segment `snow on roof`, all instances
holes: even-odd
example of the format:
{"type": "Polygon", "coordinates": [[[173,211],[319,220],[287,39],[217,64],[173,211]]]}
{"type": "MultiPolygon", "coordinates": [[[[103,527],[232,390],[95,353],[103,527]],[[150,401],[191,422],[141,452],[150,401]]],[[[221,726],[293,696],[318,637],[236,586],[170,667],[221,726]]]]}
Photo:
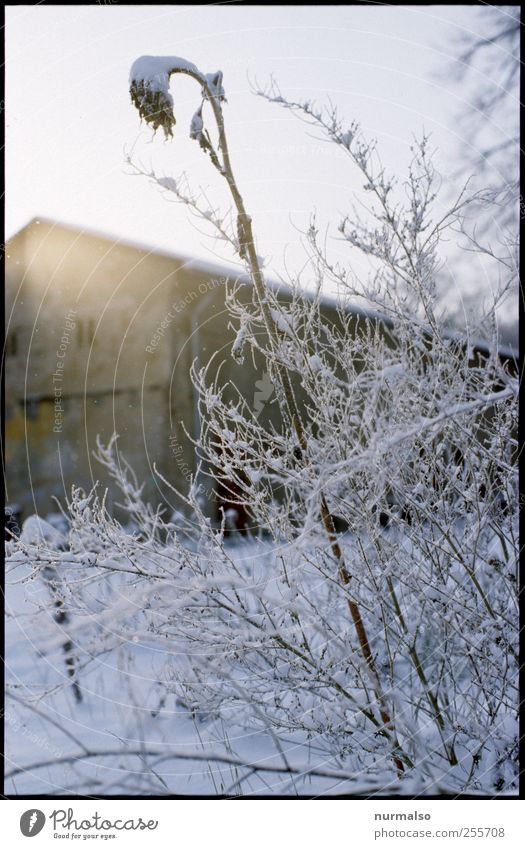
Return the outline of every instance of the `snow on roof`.
{"type": "Polygon", "coordinates": [[[226,263],[222,264],[207,260],[188,256],[181,252],[172,251],[138,240],[128,239],[92,228],[81,227],[74,224],[69,224],[40,216],[35,216],[22,228],[7,241],[12,242],[37,225],[42,225],[52,229],[66,230],[89,237],[103,240],[110,243],[115,247],[143,252],[179,262],[187,269],[198,271],[215,276],[225,276],[249,282],[249,277],[241,267],[226,263]]]}
{"type": "MultiPolygon", "coordinates": [[[[248,274],[238,266],[216,263],[198,258],[193,258],[181,253],[169,251],[138,241],[126,239],[89,228],[80,228],[72,224],[67,224],[41,216],[36,216],[7,241],[12,241],[37,224],[43,224],[53,229],[57,228],[71,231],[106,241],[125,249],[140,251],[180,262],[184,269],[214,277],[227,277],[251,286],[251,280],[248,274]]],[[[355,305],[349,305],[346,310],[357,316],[384,322],[387,326],[391,326],[391,320],[380,312],[355,305]]],[[[502,357],[517,361],[519,357],[519,347],[511,345],[498,345],[498,353],[502,357]]],[[[491,345],[487,340],[479,339],[469,339],[471,349],[487,353],[491,350],[491,345]]],[[[320,302],[326,307],[336,309],[341,307],[340,301],[335,295],[323,294],[320,302]]],[[[266,280],[268,285],[284,294],[290,293],[290,288],[281,282],[266,280]]],[[[460,341],[464,334],[452,329],[446,333],[447,338],[460,341]]],[[[313,297],[313,293],[304,290],[304,297],[313,297]]]]}

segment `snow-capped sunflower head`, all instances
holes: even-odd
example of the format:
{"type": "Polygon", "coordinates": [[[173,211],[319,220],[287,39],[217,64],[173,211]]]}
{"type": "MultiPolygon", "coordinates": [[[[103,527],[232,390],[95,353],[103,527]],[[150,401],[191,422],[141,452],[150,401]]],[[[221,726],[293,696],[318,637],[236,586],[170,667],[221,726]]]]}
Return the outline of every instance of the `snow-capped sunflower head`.
{"type": "Polygon", "coordinates": [[[173,110],[173,99],[167,91],[151,86],[150,81],[138,80],[133,80],[130,85],[130,93],[132,102],[137,109],[141,118],[151,125],[155,131],[160,127],[163,129],[166,138],[173,137],[172,128],[176,122],[173,110]]]}
{"type": "MultiPolygon", "coordinates": [[[[188,74],[202,85],[202,97],[218,102],[226,102],[225,93],[222,84],[223,76],[221,70],[211,74],[204,74],[192,63],[180,57],[172,56],[140,56],[132,65],[130,75],[130,91],[132,102],[139,112],[140,117],[152,126],[155,131],[161,126],[167,139],[173,136],[172,129],[176,122],[173,110],[173,99],[169,92],[171,74],[182,73],[188,74]]],[[[202,124],[200,109],[193,117],[191,138],[199,138],[202,128],[199,124],[199,118],[202,124]]]]}

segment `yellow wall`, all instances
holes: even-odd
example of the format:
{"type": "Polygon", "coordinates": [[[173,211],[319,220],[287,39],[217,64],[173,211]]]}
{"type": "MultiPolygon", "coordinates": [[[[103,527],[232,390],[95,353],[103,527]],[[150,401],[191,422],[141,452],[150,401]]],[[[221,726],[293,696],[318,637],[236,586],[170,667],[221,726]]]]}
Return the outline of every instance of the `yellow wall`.
{"type": "MultiPolygon", "coordinates": [[[[16,333],[17,354],[6,358],[6,396],[9,413],[6,431],[6,484],[8,501],[19,503],[28,512],[53,510],[51,495],[68,496],[73,483],[87,487],[98,479],[108,483],[99,465],[92,458],[97,433],[107,442],[114,430],[120,435],[119,446],[141,480],[146,480],[146,494],[154,500],[174,500],[152,475],[154,462],[175,486],[188,487],[188,469],[195,468],[195,458],[181,423],[195,434],[195,398],[188,374],[193,357],[215,343],[206,327],[207,311],[216,316],[224,291],[212,283],[212,269],[201,268],[180,258],[158,254],[41,220],[32,222],[9,243],[7,253],[6,317],[8,334],[16,333]],[[193,338],[195,316],[204,328],[193,338]],[[173,451],[174,441],[183,448],[173,451]]],[[[227,333],[225,316],[219,319],[219,335],[227,333]]]]}

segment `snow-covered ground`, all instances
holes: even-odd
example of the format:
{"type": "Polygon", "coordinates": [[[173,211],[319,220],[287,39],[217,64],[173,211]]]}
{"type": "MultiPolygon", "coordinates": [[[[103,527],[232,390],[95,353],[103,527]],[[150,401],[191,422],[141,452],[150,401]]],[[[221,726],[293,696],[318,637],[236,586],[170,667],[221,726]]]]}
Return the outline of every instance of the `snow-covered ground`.
{"type": "MultiPolygon", "coordinates": [[[[26,564],[13,564],[9,570],[6,591],[6,677],[7,691],[5,715],[6,794],[167,794],[321,794],[374,792],[379,785],[365,776],[359,781],[345,781],[336,776],[344,773],[340,761],[327,759],[324,747],[291,732],[277,742],[257,729],[252,732],[185,708],[161,683],[167,656],[156,647],[131,643],[91,658],[81,650],[78,676],[82,700],[78,703],[68,677],[63,645],[68,635],[56,639],[62,630],[49,608],[49,590],[42,573],[34,573],[26,564]],[[334,779],[317,775],[295,776],[279,771],[284,764],[334,775],[334,779]],[[236,760],[269,768],[265,771],[236,765],[236,760]],[[232,764],[206,758],[207,754],[232,760],[232,764]]],[[[107,580],[107,591],[121,598],[124,607],[130,603],[133,586],[114,575],[107,580]]],[[[236,544],[233,549],[237,562],[261,556],[252,543],[236,544]]],[[[119,622],[114,621],[111,626],[118,634],[119,622]]]]}
{"type": "MultiPolygon", "coordinates": [[[[313,532],[296,547],[263,539],[226,541],[203,520],[203,540],[145,537],[125,529],[105,514],[95,497],[76,494],[70,507],[71,525],[64,530],[31,516],[24,524],[20,544],[8,543],[6,594],[6,793],[11,794],[150,795],[154,794],[253,795],[419,795],[456,792],[516,793],[515,751],[517,742],[511,580],[500,575],[503,552],[491,543],[474,576],[452,558],[445,558],[442,577],[432,578],[416,537],[391,529],[377,539],[390,561],[374,561],[374,548],[362,549],[366,537],[348,532],[338,538],[346,561],[352,567],[375,657],[375,679],[359,651],[348,603],[352,597],[337,578],[330,548],[313,532]],[[385,609],[388,595],[380,588],[383,579],[401,608],[385,609]],[[385,717],[386,704],[395,724],[385,717]]],[[[469,524],[455,523],[459,537],[469,524]]]]}

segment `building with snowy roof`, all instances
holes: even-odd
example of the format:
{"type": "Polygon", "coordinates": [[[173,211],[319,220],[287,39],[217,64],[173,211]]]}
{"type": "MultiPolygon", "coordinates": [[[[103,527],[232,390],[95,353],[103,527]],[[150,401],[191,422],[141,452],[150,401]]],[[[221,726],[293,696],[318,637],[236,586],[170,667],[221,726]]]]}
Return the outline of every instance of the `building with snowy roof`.
{"type": "MultiPolygon", "coordinates": [[[[124,242],[103,235],[39,218],[32,221],[10,240],[6,248],[5,437],[6,502],[19,505],[23,514],[56,512],[56,498],[64,504],[74,484],[88,491],[98,482],[109,490],[109,504],[119,499],[110,480],[93,456],[98,435],[104,444],[117,432],[119,451],[145,486],[146,499],[180,509],[175,496],[163,483],[155,468],[178,490],[186,491],[198,467],[193,442],[200,430],[198,397],[189,375],[192,363],[206,365],[212,357],[221,370],[221,383],[231,379],[247,399],[251,399],[258,416],[280,425],[273,387],[261,359],[248,357],[241,366],[229,355],[236,335],[225,303],[225,284],[243,281],[251,298],[249,280],[236,270],[124,242]]],[[[216,518],[220,507],[228,509],[228,495],[205,487],[207,511],[216,518]]],[[[328,298],[323,300],[322,311],[327,320],[338,322],[337,304],[328,298]]],[[[355,324],[377,314],[354,310],[355,324]]],[[[500,354],[514,363],[512,351],[500,354]]]]}

